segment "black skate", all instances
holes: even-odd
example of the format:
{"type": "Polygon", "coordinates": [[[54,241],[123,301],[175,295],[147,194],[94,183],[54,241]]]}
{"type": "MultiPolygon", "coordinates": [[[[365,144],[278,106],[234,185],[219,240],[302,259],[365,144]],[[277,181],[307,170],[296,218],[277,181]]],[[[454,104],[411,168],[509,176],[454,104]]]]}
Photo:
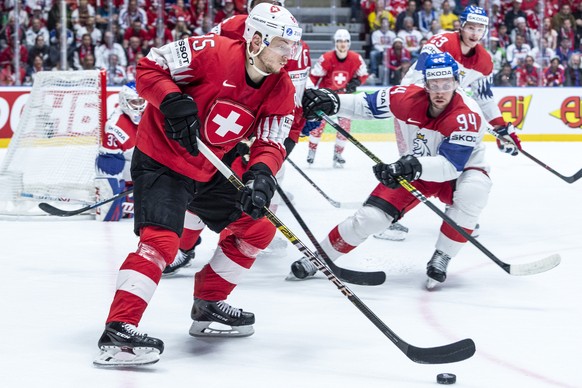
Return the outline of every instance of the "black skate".
{"type": "Polygon", "coordinates": [[[448,264],[452,258],[439,250],[435,250],[435,251],[431,259],[427,264],[427,275],[428,277],[426,286],[429,290],[433,288],[440,283],[443,283],[446,279],[447,275],[446,273],[448,264]]]}
{"type": "Polygon", "coordinates": [[[195,259],[195,249],[201,242],[201,238],[199,237],[193,248],[187,251],[179,249],[177,254],[174,260],[171,264],[166,266],[162,273],[162,277],[169,277],[174,275],[182,268],[189,267],[191,264],[191,260],[195,259]]]}
{"type": "Polygon", "coordinates": [[[317,268],[310,260],[304,257],[296,261],[291,264],[291,272],[285,280],[302,280],[307,278],[312,277],[316,274],[317,268]]]}
{"type": "Polygon", "coordinates": [[[97,366],[136,366],[152,364],[157,362],[161,353],[163,353],[164,347],[163,341],[153,337],[149,337],[145,334],[138,332],[136,326],[122,322],[108,322],[104,331],[98,342],[98,346],[101,352],[93,362],[97,366]]]}
{"type": "Polygon", "coordinates": [[[255,323],[255,317],[253,313],[243,311],[242,309],[235,308],[223,301],[206,301],[201,299],[195,298],[191,313],[191,317],[193,322],[189,331],[190,335],[197,337],[243,337],[252,335],[254,332],[253,324],[255,323]]]}

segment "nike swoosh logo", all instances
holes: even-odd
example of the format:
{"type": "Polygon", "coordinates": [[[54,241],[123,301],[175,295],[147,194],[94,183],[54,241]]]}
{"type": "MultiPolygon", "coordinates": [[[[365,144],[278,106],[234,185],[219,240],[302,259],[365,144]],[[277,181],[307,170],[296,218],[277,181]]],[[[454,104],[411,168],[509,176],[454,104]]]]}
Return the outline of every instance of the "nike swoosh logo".
{"type": "Polygon", "coordinates": [[[223,80],[223,86],[228,87],[236,88],[236,86],[231,84],[230,85],[226,79],[224,82],[223,80]]]}
{"type": "Polygon", "coordinates": [[[420,122],[415,120],[409,119],[408,122],[410,124],[420,124],[420,122]]]}

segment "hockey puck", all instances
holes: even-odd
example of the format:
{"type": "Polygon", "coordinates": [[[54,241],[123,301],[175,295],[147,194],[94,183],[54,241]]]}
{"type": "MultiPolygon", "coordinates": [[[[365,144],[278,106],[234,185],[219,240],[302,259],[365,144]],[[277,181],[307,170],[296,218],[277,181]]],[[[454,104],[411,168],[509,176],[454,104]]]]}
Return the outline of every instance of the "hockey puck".
{"type": "Polygon", "coordinates": [[[446,385],[455,384],[456,382],[456,376],[455,374],[447,373],[442,373],[437,375],[437,383],[446,385]]]}

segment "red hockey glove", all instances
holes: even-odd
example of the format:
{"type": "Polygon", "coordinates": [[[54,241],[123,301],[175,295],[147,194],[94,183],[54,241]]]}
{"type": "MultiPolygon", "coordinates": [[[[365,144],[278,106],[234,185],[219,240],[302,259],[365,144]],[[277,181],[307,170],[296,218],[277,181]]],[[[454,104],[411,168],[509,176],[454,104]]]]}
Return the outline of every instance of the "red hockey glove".
{"type": "Polygon", "coordinates": [[[495,132],[502,137],[505,141],[497,139],[497,144],[500,151],[511,154],[513,156],[517,155],[521,149],[521,144],[520,140],[515,131],[515,127],[510,123],[508,123],[504,126],[500,126],[494,129],[495,132]]]}

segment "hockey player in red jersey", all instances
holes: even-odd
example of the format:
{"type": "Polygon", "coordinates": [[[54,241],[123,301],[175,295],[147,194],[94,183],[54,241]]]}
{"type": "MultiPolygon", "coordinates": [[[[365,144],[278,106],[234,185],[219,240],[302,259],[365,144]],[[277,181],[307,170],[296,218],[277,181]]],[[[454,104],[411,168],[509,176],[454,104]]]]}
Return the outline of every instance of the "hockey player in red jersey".
{"type": "MultiPolygon", "coordinates": [[[[130,164],[135,144],[137,129],[147,102],[138,95],[134,81],[122,86],[118,96],[119,104],[107,120],[105,127],[99,154],[96,161],[97,172],[96,185],[98,198],[107,199],[123,191],[131,180],[130,171],[130,164]]],[[[119,221],[123,215],[126,204],[125,197],[97,208],[96,218],[101,221],[119,221]]],[[[134,209],[126,209],[132,212],[134,209]]]]}
{"type": "MultiPolygon", "coordinates": [[[[338,29],[334,35],[334,39],[335,49],[325,53],[320,57],[311,70],[311,79],[316,87],[324,89],[329,89],[341,94],[355,92],[357,87],[362,84],[367,80],[368,76],[366,65],[362,57],[358,53],[349,50],[351,41],[350,32],[344,29],[338,29]]],[[[307,159],[308,164],[313,164],[317,148],[325,127],[325,122],[321,122],[321,125],[310,131],[309,138],[309,147],[307,159]]],[[[346,162],[342,155],[347,138],[338,133],[336,139],[333,157],[333,167],[341,169],[346,162]]],[[[345,118],[340,118],[340,125],[349,132],[351,125],[351,121],[345,118]]]]}
{"type": "MultiPolygon", "coordinates": [[[[426,197],[433,196],[448,205],[446,214],[469,233],[473,230],[487,201],[491,186],[488,174],[489,168],[484,158],[485,148],[481,141],[489,126],[476,102],[462,93],[457,92],[459,73],[458,65],[448,53],[428,54],[423,65],[424,85],[395,86],[369,94],[339,96],[340,102],[339,116],[367,119],[382,119],[393,117],[396,124],[400,126],[402,136],[396,140],[404,155],[396,162],[388,164],[378,163],[373,169],[375,175],[381,183],[375,188],[359,210],[335,227],[320,244],[332,261],[351,251],[373,234],[384,229],[401,218],[420,202],[397,182],[396,177],[401,176],[414,184],[426,197]]],[[[428,289],[445,281],[448,263],[460,250],[466,242],[464,237],[444,222],[441,227],[435,250],[427,265],[428,289]]],[[[291,264],[292,273],[298,280],[314,275],[317,269],[309,260],[303,258],[291,264]]],[[[306,94],[304,109],[308,119],[314,118],[317,110],[333,113],[333,109],[322,108],[317,96],[318,90],[306,94]]],[[[325,102],[329,96],[322,94],[321,101],[325,102]]]]}
{"type": "MultiPolygon", "coordinates": [[[[294,59],[289,59],[284,68],[287,72],[295,88],[296,94],[296,104],[293,124],[288,137],[284,142],[287,156],[291,153],[298,140],[306,121],[302,116],[301,100],[309,78],[311,63],[309,48],[305,42],[301,40],[301,45],[294,59]]],[[[176,258],[164,271],[164,276],[169,276],[174,274],[183,267],[188,265],[194,256],[194,248],[190,248],[196,243],[205,225],[196,214],[188,212],[186,216],[180,249],[176,258]]],[[[235,15],[225,20],[214,28],[211,32],[236,40],[244,40],[245,23],[248,15],[235,15]]],[[[272,242],[263,252],[270,255],[275,255],[285,249],[288,241],[276,236],[272,242]]],[[[250,0],[247,6],[249,11],[259,4],[266,3],[284,6],[284,1],[260,0],[250,0]]],[[[280,200],[279,193],[275,193],[270,206],[271,210],[275,212],[280,200]]],[[[283,165],[275,177],[280,184],[284,179],[285,165],[283,165]]]]}
{"type": "Polygon", "coordinates": [[[227,228],[233,233],[221,240],[211,260],[195,276],[194,301],[191,313],[192,323],[190,334],[194,336],[247,336],[253,334],[254,314],[228,305],[225,300],[255,260],[257,254],[269,244],[277,230],[264,217],[264,210],[275,192],[275,176],[285,158],[284,140],[288,137],[294,114],[294,88],[283,66],[296,54],[301,34],[297,21],[285,8],[262,3],[252,10],[246,22],[245,43],[214,35],[196,36],[153,49],[138,65],[137,90],[148,102],[138,133],[131,169],[135,189],[134,230],[140,239],[137,251],[129,254],[119,272],[115,294],[106,322],[105,330],[98,342],[101,353],[93,363],[108,366],[141,365],[157,362],[164,348],[163,341],[137,331],[137,327],[161,277],[163,268],[174,259],[184,224],[184,214],[187,209],[193,212],[215,233],[227,228]],[[242,140],[256,134],[256,139],[251,148],[247,171],[242,178],[246,188],[238,192],[198,150],[198,141],[204,142],[220,159],[242,140]]]}
{"type": "MultiPolygon", "coordinates": [[[[138,95],[134,80],[123,86],[118,94],[119,104],[109,117],[106,123],[99,154],[96,163],[97,169],[96,186],[98,197],[104,199],[109,198],[129,188],[132,184],[131,180],[130,167],[136,139],[138,125],[147,104],[146,100],[138,95]]],[[[188,265],[195,255],[195,247],[201,243],[200,233],[204,227],[203,222],[196,216],[186,211],[185,228],[180,240],[180,247],[173,262],[164,269],[163,273],[167,276],[174,274],[177,269],[188,265]]],[[[96,209],[96,219],[102,221],[118,221],[124,216],[133,215],[133,196],[132,194],[102,206],[96,209]]]]}

